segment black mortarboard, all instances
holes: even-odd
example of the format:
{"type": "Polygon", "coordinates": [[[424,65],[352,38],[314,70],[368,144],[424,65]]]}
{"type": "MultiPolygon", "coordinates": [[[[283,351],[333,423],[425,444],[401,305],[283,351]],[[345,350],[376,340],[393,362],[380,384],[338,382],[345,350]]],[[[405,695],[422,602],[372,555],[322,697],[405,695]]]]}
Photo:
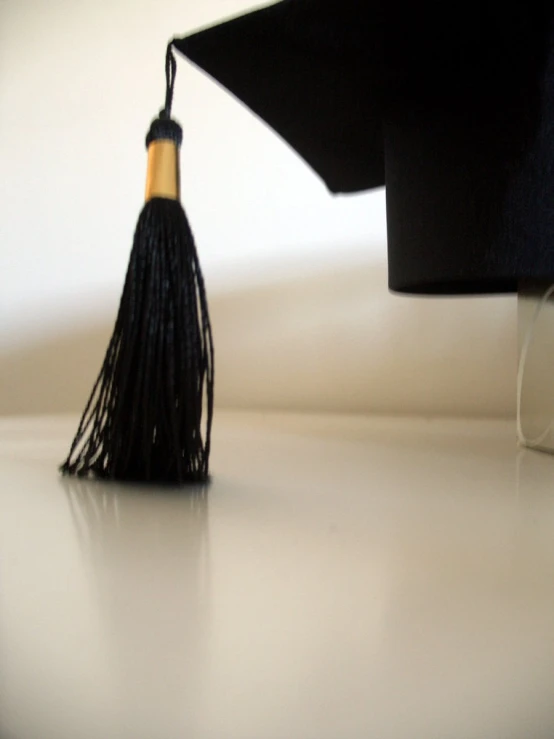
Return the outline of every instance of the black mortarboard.
{"type": "Polygon", "coordinates": [[[520,278],[542,278],[554,275],[554,12],[548,2],[512,3],[498,0],[402,3],[371,0],[285,0],[173,42],[177,49],[227,88],[281,135],[319,174],[333,193],[348,193],[386,185],[390,289],[416,293],[493,293],[514,291],[520,278]]]}
{"type": "Polygon", "coordinates": [[[209,440],[213,401],[213,350],[203,282],[192,236],[179,200],[177,157],[182,131],[171,116],[175,68],[174,47],[225,87],[288,142],[322,178],[332,193],[351,193],[386,185],[390,288],[396,291],[425,294],[499,293],[515,291],[520,280],[554,278],[554,12],[550,2],[505,3],[498,0],[402,3],[379,0],[283,0],[170,42],[166,59],[166,103],[148,134],[149,160],[147,200],[138,225],[114,335],[63,472],[107,478],[177,482],[205,480],[208,474],[209,440]],[[206,424],[202,431],[202,403],[206,398],[206,424]]]}

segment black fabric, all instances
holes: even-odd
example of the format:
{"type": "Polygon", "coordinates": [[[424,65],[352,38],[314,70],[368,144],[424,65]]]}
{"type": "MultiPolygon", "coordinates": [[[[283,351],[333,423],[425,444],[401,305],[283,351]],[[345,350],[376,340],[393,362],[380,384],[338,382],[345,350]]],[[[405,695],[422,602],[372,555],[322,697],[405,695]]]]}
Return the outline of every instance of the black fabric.
{"type": "Polygon", "coordinates": [[[145,144],[147,148],[154,141],[165,139],[176,143],[179,148],[182,144],[183,132],[181,127],[175,120],[159,117],[153,120],[145,140],[145,144]]]}
{"type": "Polygon", "coordinates": [[[554,12],[550,2],[509,3],[490,0],[442,3],[425,0],[411,4],[364,0],[285,0],[175,41],[176,48],[230,91],[288,142],[322,178],[332,193],[350,193],[386,185],[390,288],[401,292],[441,294],[512,292],[521,278],[544,279],[554,277],[554,12]]]}

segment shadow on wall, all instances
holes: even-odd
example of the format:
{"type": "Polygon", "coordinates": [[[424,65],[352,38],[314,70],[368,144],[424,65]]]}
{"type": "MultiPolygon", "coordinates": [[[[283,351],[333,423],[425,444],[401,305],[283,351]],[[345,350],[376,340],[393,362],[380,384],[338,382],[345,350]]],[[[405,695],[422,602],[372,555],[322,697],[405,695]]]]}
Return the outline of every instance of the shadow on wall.
{"type": "MultiPolygon", "coordinates": [[[[211,291],[210,303],[216,348],[216,389],[218,406],[357,412],[514,416],[515,409],[516,335],[516,301],[511,298],[411,298],[387,293],[386,264],[349,262],[348,266],[225,292],[211,291]]],[[[92,325],[83,325],[58,337],[0,356],[0,414],[81,412],[100,365],[113,325],[114,316],[104,316],[92,325]]]]}

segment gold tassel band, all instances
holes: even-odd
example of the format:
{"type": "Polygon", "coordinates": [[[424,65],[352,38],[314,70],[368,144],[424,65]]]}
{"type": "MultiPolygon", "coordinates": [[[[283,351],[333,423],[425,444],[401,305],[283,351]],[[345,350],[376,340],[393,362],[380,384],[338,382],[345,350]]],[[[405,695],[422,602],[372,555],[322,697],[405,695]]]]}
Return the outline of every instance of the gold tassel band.
{"type": "Polygon", "coordinates": [[[148,161],[145,199],[147,203],[151,198],[158,197],[176,200],[180,199],[179,153],[177,143],[168,139],[158,139],[150,143],[148,147],[148,161]]]}

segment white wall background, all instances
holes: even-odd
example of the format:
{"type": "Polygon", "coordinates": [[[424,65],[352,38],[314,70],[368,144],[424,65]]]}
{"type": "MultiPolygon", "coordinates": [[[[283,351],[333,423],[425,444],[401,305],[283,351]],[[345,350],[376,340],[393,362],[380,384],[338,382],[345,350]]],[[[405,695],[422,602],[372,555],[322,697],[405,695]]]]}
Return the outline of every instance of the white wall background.
{"type": "MultiPolygon", "coordinates": [[[[183,200],[194,229],[210,293],[217,354],[217,400],[220,405],[368,411],[511,415],[515,405],[516,307],[514,298],[415,299],[388,295],[386,284],[386,235],[384,191],[336,199],[286,145],[221,89],[180,57],[174,111],[185,129],[182,159],[183,200]]],[[[142,205],[145,171],[144,134],[164,100],[163,68],[166,40],[252,6],[243,0],[0,0],[0,414],[80,410],[99,367],[115,314],[137,215],[142,205]]]]}

